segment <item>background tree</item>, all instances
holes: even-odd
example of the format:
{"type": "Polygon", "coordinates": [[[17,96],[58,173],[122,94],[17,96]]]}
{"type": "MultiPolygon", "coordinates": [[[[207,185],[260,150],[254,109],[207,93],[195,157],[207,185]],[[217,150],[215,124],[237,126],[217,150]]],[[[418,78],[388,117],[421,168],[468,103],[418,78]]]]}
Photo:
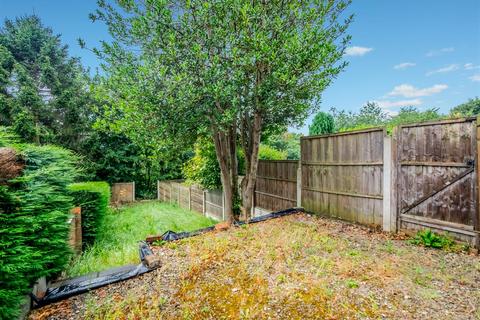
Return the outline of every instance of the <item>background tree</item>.
{"type": "Polygon", "coordinates": [[[88,126],[88,118],[86,114],[86,106],[90,102],[87,90],[88,79],[77,58],[69,58],[67,46],[62,44],[59,35],[55,35],[51,29],[43,26],[38,16],[33,15],[6,21],[0,32],[0,102],[1,108],[0,125],[12,125],[16,132],[25,140],[39,143],[56,143],[74,150],[82,139],[82,134],[88,126]]]}
{"type": "Polygon", "coordinates": [[[368,102],[363,106],[362,106],[357,114],[351,111],[347,112],[343,110],[338,110],[334,108],[331,108],[330,113],[332,114],[336,128],[335,127],[336,131],[346,131],[358,129],[362,129],[372,127],[381,126],[387,123],[389,119],[388,115],[377,103],[373,102],[368,102]]]}
{"type": "MultiPolygon", "coordinates": [[[[284,132],[279,134],[273,134],[266,137],[262,142],[262,143],[271,147],[275,149],[286,153],[286,159],[291,160],[298,160],[300,157],[300,139],[302,135],[298,133],[284,132]]],[[[261,149],[260,154],[261,156],[261,149]]]]}
{"type": "Polygon", "coordinates": [[[457,117],[461,117],[472,116],[480,114],[480,100],[478,97],[474,97],[476,98],[470,99],[466,102],[455,107],[450,111],[451,116],[457,117]]]}
{"type": "Polygon", "coordinates": [[[387,124],[387,128],[389,131],[393,129],[393,127],[404,124],[418,123],[428,121],[438,120],[444,117],[438,112],[438,108],[433,108],[427,109],[424,111],[417,110],[419,109],[415,107],[402,107],[397,115],[391,117],[387,124]]]}
{"type": "Polygon", "coordinates": [[[335,129],[335,125],[333,116],[327,113],[323,112],[318,112],[315,116],[310,126],[309,127],[309,135],[319,135],[324,134],[333,133],[335,129]]]}
{"type": "MultiPolygon", "coordinates": [[[[341,16],[350,1],[316,1],[258,2],[226,0],[217,2],[201,1],[158,1],[145,2],[119,1],[115,6],[99,0],[100,9],[91,18],[106,21],[114,40],[112,44],[104,43],[99,54],[106,59],[109,82],[115,81],[108,96],[119,100],[109,114],[119,115],[115,120],[119,128],[128,122],[134,125],[138,135],[143,129],[155,132],[157,137],[165,137],[164,142],[169,140],[166,135],[174,133],[176,146],[184,135],[191,138],[198,131],[206,132],[213,140],[220,168],[223,188],[226,195],[225,209],[228,219],[232,220],[232,206],[237,184],[237,139],[245,155],[245,175],[242,188],[243,207],[246,215],[250,213],[257,168],[261,133],[272,126],[289,126],[305,119],[320,100],[320,94],[346,65],[340,61],[350,38],[343,36],[351,20],[348,16],[343,22],[341,16]]],[[[133,130],[126,130],[127,135],[133,135],[133,130]]]]}

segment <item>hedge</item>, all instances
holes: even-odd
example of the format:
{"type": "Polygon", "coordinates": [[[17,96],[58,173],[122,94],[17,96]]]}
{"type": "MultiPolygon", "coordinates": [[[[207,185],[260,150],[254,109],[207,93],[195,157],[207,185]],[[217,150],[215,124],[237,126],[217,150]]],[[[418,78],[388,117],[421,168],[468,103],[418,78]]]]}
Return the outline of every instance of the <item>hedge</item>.
{"type": "Polygon", "coordinates": [[[75,206],[80,206],[82,209],[82,237],[83,247],[90,245],[94,242],[100,225],[108,209],[108,205],[110,201],[110,187],[108,183],[104,182],[84,182],[80,183],[70,184],[69,189],[74,199],[75,206]]]}
{"type": "MultiPolygon", "coordinates": [[[[35,281],[42,276],[50,277],[62,271],[70,258],[71,250],[68,245],[69,227],[67,223],[73,203],[67,187],[73,182],[77,174],[75,167],[77,160],[76,156],[68,150],[53,146],[37,146],[26,144],[15,144],[14,148],[20,155],[25,165],[21,176],[15,178],[0,186],[0,319],[12,319],[18,316],[20,307],[35,281]]],[[[0,145],[11,147],[10,143],[0,131],[0,145]]]]}

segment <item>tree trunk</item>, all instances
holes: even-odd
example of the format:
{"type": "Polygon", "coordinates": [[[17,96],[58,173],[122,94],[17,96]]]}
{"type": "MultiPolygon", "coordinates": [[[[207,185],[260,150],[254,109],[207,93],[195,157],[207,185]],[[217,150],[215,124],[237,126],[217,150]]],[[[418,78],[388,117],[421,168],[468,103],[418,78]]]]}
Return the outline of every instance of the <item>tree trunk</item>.
{"type": "Polygon", "coordinates": [[[236,184],[237,178],[236,141],[236,128],[232,127],[225,131],[215,127],[212,129],[213,135],[213,139],[215,146],[217,158],[221,172],[221,178],[223,191],[225,196],[224,207],[227,222],[233,223],[234,219],[234,200],[237,188],[236,184]]]}
{"type": "Polygon", "coordinates": [[[261,135],[262,119],[260,113],[256,112],[253,118],[253,125],[246,125],[247,128],[243,128],[244,132],[243,139],[243,146],[245,154],[245,176],[242,182],[242,208],[244,217],[248,220],[251,216],[254,196],[254,191],[256,182],[258,163],[259,148],[261,135]]]}

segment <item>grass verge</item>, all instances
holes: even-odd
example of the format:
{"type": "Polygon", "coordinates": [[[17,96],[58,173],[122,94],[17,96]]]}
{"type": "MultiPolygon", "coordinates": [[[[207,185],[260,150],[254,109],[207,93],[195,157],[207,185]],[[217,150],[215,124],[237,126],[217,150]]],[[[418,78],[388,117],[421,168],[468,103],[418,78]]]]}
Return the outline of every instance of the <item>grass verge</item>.
{"type": "Polygon", "coordinates": [[[96,242],[85,250],[81,255],[74,259],[66,271],[66,275],[70,277],[107,269],[112,267],[130,264],[139,263],[138,248],[138,241],[144,240],[147,235],[160,234],[168,230],[177,231],[190,231],[212,225],[216,222],[199,214],[173,205],[151,201],[109,210],[99,228],[96,242]]]}

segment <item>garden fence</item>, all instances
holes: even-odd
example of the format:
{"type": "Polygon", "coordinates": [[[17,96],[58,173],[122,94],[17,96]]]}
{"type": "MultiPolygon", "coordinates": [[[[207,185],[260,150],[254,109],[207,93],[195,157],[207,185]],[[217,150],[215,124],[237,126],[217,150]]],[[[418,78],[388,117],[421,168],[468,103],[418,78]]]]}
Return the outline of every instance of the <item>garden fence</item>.
{"type": "MultiPolygon", "coordinates": [[[[301,160],[260,161],[254,199],[254,215],[298,206],[304,207],[306,211],[370,226],[393,232],[401,230],[414,231],[423,228],[429,228],[435,231],[447,231],[456,238],[470,243],[478,247],[480,230],[478,172],[478,149],[480,145],[480,126],[474,117],[405,125],[394,128],[393,133],[388,135],[385,128],[377,128],[301,138],[301,160]]],[[[159,182],[159,200],[174,202],[218,219],[223,219],[223,194],[220,190],[207,192],[196,187],[181,187],[169,182],[159,182]]]]}
{"type": "Polygon", "coordinates": [[[127,203],[136,201],[135,200],[135,182],[128,182],[126,183],[113,183],[111,187],[111,203],[116,204],[127,203]]]}

